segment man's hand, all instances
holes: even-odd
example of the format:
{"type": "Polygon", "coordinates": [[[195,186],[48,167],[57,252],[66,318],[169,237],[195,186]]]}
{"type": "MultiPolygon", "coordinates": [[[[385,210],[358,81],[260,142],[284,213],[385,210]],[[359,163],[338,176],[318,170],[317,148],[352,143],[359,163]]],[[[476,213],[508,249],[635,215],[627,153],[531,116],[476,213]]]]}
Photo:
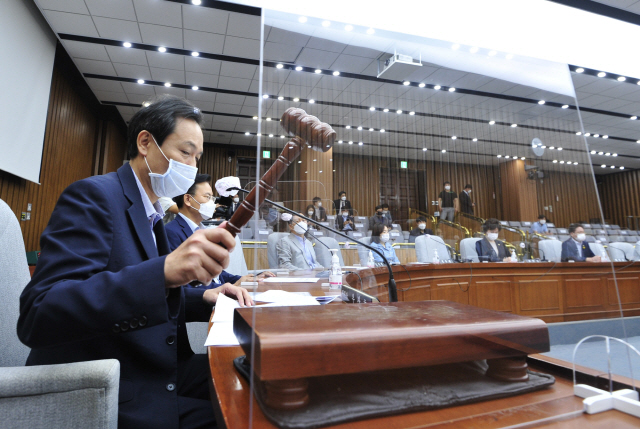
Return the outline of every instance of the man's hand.
{"type": "Polygon", "coordinates": [[[242,282],[250,282],[261,281],[265,278],[270,277],[275,277],[275,274],[272,273],[268,271],[265,271],[256,276],[254,275],[250,275],[242,276],[236,283],[235,281],[235,285],[240,286],[242,282]]]}
{"type": "Polygon", "coordinates": [[[195,233],[185,241],[175,250],[166,257],[164,266],[165,282],[165,287],[169,288],[178,287],[192,281],[197,280],[206,285],[211,283],[212,279],[219,274],[229,264],[229,250],[233,250],[236,241],[231,234],[223,228],[218,227],[195,231],[195,233]]]}
{"type": "Polygon", "coordinates": [[[203,299],[207,304],[214,305],[217,301],[218,297],[221,293],[231,298],[236,299],[241,307],[250,306],[254,305],[254,304],[247,290],[241,287],[236,286],[229,283],[226,283],[221,286],[213,289],[209,289],[204,292],[203,299]]]}
{"type": "Polygon", "coordinates": [[[586,258],[586,261],[589,262],[601,262],[601,257],[596,255],[597,256],[591,257],[586,258]]]}
{"type": "Polygon", "coordinates": [[[505,257],[504,259],[503,257],[503,262],[511,262],[511,257],[505,257]]]}

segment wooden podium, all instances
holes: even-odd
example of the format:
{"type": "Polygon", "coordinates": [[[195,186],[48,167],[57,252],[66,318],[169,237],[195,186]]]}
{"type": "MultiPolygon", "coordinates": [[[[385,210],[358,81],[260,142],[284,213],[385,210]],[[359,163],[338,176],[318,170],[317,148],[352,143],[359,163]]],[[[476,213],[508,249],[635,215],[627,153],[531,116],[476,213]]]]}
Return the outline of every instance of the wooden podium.
{"type": "Polygon", "coordinates": [[[424,302],[410,302],[292,307],[239,308],[234,318],[234,332],[248,358],[254,353],[252,361],[255,379],[263,390],[267,405],[279,409],[294,409],[303,407],[308,403],[307,378],[406,368],[412,368],[486,359],[489,365],[486,375],[501,380],[517,382],[528,380],[526,355],[550,351],[547,326],[541,320],[483,309],[447,301],[428,301],[424,302]]]}

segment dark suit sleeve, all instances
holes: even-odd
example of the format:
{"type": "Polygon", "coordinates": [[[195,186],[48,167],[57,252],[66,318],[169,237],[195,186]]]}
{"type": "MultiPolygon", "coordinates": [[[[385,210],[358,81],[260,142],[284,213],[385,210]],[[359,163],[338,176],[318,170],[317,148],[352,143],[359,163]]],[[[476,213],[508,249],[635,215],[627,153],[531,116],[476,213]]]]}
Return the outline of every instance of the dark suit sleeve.
{"type": "Polygon", "coordinates": [[[220,283],[222,284],[229,283],[234,284],[242,277],[239,275],[235,275],[230,273],[223,270],[220,275],[219,278],[220,283]]]}
{"type": "Polygon", "coordinates": [[[571,258],[572,260],[573,256],[571,252],[570,253],[569,245],[569,241],[565,241],[562,243],[561,260],[563,262],[564,262],[571,258]]]}
{"type": "Polygon", "coordinates": [[[589,243],[585,242],[584,241],[583,257],[584,255],[585,259],[590,257],[594,257],[595,255],[590,246],[589,243]]]}
{"type": "Polygon", "coordinates": [[[206,322],[210,319],[213,307],[203,301],[203,295],[206,289],[204,288],[183,287],[185,298],[185,322],[206,322]]]}
{"type": "Polygon", "coordinates": [[[110,258],[118,258],[122,255],[112,255],[112,244],[119,228],[128,228],[127,224],[114,226],[112,210],[123,210],[109,199],[108,192],[96,181],[84,180],[70,185],[62,194],[50,219],[49,224],[41,237],[41,257],[31,282],[27,285],[20,298],[20,314],[17,329],[21,341],[28,346],[34,348],[54,346],[113,334],[112,329],[115,324],[125,320],[146,317],[146,326],[137,329],[146,329],[168,321],[168,311],[165,293],[164,263],[166,256],[156,258],[126,267],[117,272],[105,271],[110,258]]]}
{"type": "Polygon", "coordinates": [[[168,226],[178,221],[174,220],[168,224],[165,228],[167,237],[169,244],[170,249],[172,252],[181,245],[183,241],[180,237],[178,232],[176,232],[175,228],[168,226]]]}

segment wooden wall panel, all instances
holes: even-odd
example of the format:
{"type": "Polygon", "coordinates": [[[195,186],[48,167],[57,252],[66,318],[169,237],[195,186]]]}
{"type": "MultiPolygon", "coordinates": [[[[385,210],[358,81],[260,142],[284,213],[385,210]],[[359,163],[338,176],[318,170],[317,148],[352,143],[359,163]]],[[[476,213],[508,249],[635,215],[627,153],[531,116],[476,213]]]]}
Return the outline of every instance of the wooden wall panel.
{"type": "Polygon", "coordinates": [[[613,224],[617,224],[623,227],[627,226],[627,216],[640,216],[640,170],[636,170],[597,176],[599,192],[605,219],[613,224]]]}
{"type": "Polygon", "coordinates": [[[536,219],[538,214],[536,182],[528,179],[528,175],[525,169],[525,163],[521,160],[515,160],[500,163],[500,180],[503,200],[502,211],[502,216],[503,220],[532,220],[536,219]]]}
{"type": "Polygon", "coordinates": [[[123,161],[128,158],[127,153],[126,136],[118,126],[113,121],[102,121],[102,125],[104,130],[103,138],[99,144],[101,143],[104,148],[102,159],[103,159],[101,173],[102,174],[113,172],[123,165],[123,161]]]}

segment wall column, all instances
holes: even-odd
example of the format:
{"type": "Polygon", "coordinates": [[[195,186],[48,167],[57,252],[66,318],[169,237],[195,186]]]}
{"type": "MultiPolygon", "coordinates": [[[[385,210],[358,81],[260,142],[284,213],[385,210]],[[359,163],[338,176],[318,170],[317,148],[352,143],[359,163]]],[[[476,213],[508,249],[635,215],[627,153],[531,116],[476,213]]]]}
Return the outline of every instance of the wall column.
{"type": "Polygon", "coordinates": [[[502,220],[513,221],[536,221],[538,214],[538,204],[536,180],[529,180],[527,171],[525,173],[525,163],[522,159],[500,163],[500,176],[502,195],[501,194],[502,208],[502,220]]]}

